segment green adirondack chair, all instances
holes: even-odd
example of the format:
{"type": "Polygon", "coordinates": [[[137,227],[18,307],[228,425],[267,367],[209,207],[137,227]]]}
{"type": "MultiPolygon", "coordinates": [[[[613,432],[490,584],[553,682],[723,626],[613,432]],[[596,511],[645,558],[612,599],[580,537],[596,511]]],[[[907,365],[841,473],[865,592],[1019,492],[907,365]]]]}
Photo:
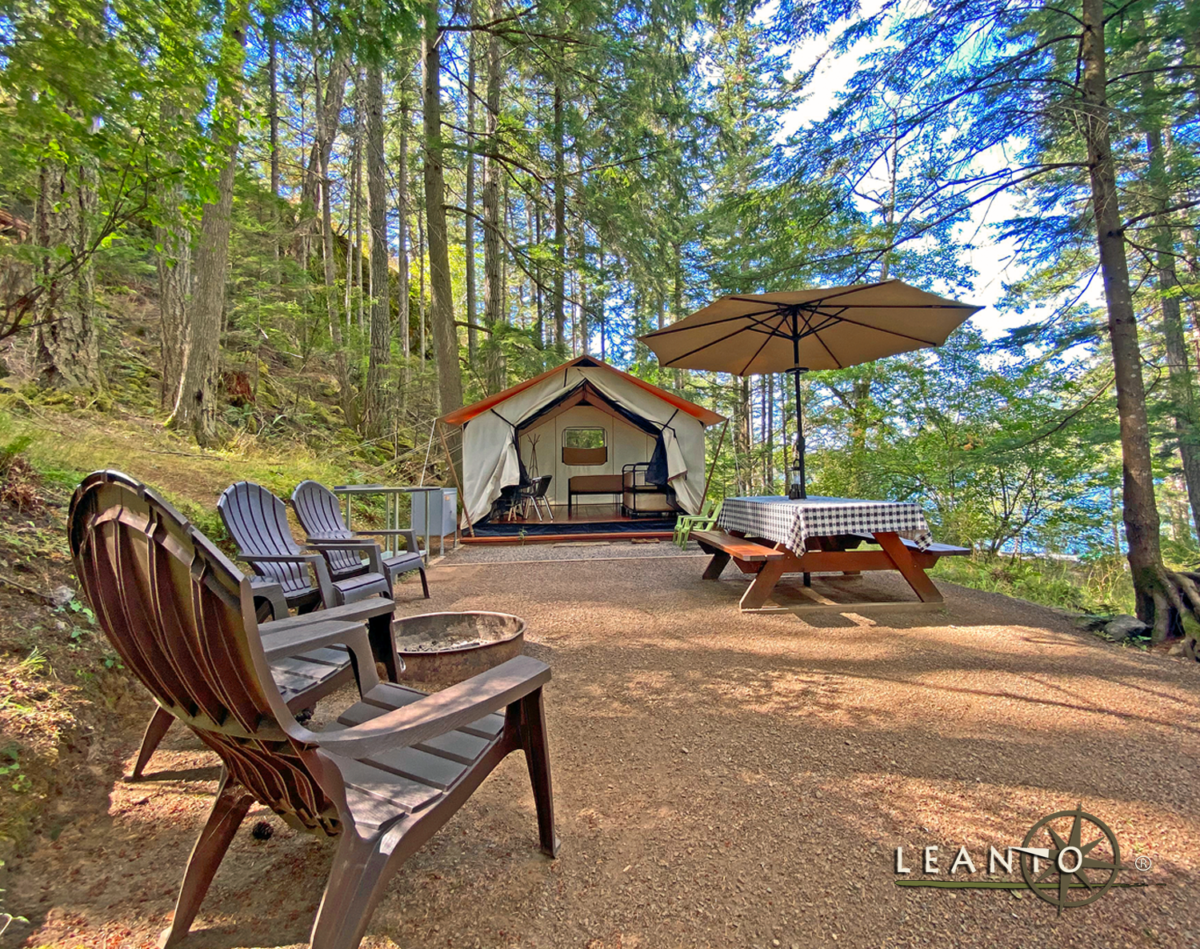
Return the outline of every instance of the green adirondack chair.
{"type": "Polygon", "coordinates": [[[677,519],[674,534],[673,541],[681,550],[686,548],[690,534],[694,530],[707,530],[713,528],[720,513],[723,500],[715,503],[711,499],[707,499],[703,502],[701,512],[696,515],[682,515],[677,519]]]}

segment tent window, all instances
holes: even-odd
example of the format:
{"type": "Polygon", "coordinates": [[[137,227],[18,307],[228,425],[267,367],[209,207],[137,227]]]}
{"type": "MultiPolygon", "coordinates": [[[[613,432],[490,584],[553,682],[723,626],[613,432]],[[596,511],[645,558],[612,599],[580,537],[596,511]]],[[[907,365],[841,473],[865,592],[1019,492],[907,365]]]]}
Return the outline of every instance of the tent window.
{"type": "Polygon", "coordinates": [[[566,428],[563,433],[562,458],[563,464],[573,466],[592,466],[605,464],[608,459],[605,430],[601,428],[580,428],[566,428]]]}

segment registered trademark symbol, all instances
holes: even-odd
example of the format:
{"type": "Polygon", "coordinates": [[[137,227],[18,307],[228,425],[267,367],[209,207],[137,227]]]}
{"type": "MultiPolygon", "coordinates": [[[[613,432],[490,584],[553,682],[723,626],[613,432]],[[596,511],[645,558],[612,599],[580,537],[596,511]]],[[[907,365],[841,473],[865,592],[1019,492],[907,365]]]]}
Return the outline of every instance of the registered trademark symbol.
{"type": "Polygon", "coordinates": [[[1140,855],[1135,858],[1134,862],[1135,868],[1139,871],[1145,872],[1150,870],[1152,866],[1152,861],[1148,856],[1140,855]]]}

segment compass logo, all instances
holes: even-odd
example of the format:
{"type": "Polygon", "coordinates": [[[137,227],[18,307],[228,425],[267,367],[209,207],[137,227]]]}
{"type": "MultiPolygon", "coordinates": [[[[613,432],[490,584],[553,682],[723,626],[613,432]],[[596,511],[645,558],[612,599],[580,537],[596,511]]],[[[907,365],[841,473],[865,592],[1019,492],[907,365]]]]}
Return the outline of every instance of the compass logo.
{"type": "MultiPolygon", "coordinates": [[[[1039,898],[1061,910],[1087,905],[1096,901],[1115,885],[1122,867],[1119,844],[1114,833],[1101,819],[1083,811],[1080,803],[1075,809],[1055,812],[1035,823],[1025,836],[1022,845],[1007,848],[1004,855],[990,847],[987,863],[989,875],[1001,867],[1011,874],[1013,857],[1017,857],[1023,882],[994,880],[985,881],[909,879],[895,881],[898,886],[992,889],[1029,889],[1039,898]]],[[[926,874],[938,874],[937,846],[924,847],[922,867],[926,874]]],[[[975,865],[964,846],[948,870],[951,875],[963,868],[974,873],[975,865]]],[[[903,875],[911,872],[904,862],[903,848],[896,848],[896,872],[903,875]]],[[[1138,870],[1149,869],[1148,859],[1145,867],[1138,865],[1138,870]]],[[[1119,884],[1141,886],[1147,884],[1119,884]]]]}
{"type": "Polygon", "coordinates": [[[1080,803],[1075,810],[1056,812],[1037,822],[1025,836],[1022,846],[1012,849],[1020,855],[1021,876],[1034,894],[1060,910],[1090,904],[1106,893],[1116,881],[1121,868],[1119,845],[1115,835],[1102,820],[1083,811],[1080,803]],[[1039,863],[1044,860],[1048,865],[1041,871],[1039,863]]]}

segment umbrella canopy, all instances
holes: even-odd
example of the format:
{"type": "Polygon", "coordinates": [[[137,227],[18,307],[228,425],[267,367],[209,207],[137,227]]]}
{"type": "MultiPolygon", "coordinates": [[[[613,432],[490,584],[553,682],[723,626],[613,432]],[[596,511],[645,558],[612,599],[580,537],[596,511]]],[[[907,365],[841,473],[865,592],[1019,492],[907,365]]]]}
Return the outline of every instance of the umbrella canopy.
{"type": "Polygon", "coordinates": [[[642,337],[664,367],[698,369],[744,375],[801,370],[820,370],[844,368],[899,353],[941,345],[950,333],[981,308],[947,299],[894,279],[879,283],[776,293],[727,295],[672,325],[642,337]]]}
{"type": "Polygon", "coordinates": [[[662,367],[696,369],[744,375],[785,372],[794,374],[797,412],[796,458],[793,470],[793,496],[805,497],[803,420],[800,408],[800,374],[807,371],[845,368],[895,354],[942,345],[951,332],[982,307],[953,301],[895,280],[876,283],[797,291],[725,296],[672,325],[639,338],[656,354],[662,367]]]}

